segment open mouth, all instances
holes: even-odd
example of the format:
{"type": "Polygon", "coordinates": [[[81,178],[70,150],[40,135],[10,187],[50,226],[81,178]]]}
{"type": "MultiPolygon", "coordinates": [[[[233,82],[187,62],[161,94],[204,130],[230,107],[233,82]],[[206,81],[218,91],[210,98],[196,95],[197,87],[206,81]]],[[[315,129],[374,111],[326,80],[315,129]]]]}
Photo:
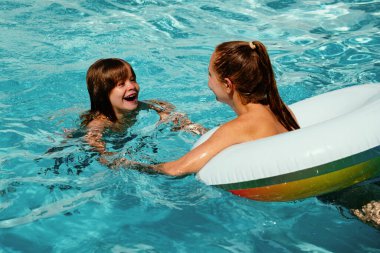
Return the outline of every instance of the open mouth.
{"type": "Polygon", "coordinates": [[[135,94],[131,94],[123,98],[125,100],[129,102],[133,102],[136,101],[138,96],[136,92],[135,94]]]}

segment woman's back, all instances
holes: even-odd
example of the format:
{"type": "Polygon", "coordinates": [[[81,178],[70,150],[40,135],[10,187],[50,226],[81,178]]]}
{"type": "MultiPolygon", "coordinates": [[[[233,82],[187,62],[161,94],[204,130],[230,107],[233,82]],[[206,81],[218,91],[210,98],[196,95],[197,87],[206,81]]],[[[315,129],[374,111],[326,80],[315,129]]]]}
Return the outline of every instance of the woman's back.
{"type": "Polygon", "coordinates": [[[245,105],[245,111],[236,118],[223,125],[224,130],[231,135],[224,139],[234,139],[229,141],[231,145],[240,143],[259,139],[286,132],[288,131],[278,120],[268,106],[266,106],[259,104],[250,104],[245,105]]]}

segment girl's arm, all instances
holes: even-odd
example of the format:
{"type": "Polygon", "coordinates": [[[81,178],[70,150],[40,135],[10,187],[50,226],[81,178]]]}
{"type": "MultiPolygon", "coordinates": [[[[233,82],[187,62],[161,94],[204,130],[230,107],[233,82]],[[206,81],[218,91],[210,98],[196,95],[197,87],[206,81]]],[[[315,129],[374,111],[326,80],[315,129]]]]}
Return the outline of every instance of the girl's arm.
{"type": "Polygon", "coordinates": [[[168,102],[157,100],[148,100],[147,103],[149,108],[153,109],[154,110],[159,114],[161,123],[162,122],[165,122],[173,111],[174,111],[175,107],[174,105],[168,102]]]}
{"type": "Polygon", "coordinates": [[[107,123],[102,120],[96,119],[95,119],[87,125],[87,132],[85,136],[85,139],[88,144],[92,147],[100,154],[99,159],[98,157],[99,162],[105,165],[109,165],[110,163],[110,158],[112,161],[112,155],[116,154],[113,152],[106,151],[106,144],[104,140],[103,139],[103,133],[105,129],[107,123]]]}
{"type": "Polygon", "coordinates": [[[148,107],[154,110],[160,115],[160,122],[162,123],[171,122],[175,123],[172,129],[174,131],[184,131],[194,133],[198,135],[203,134],[209,130],[197,123],[193,123],[185,113],[174,112],[175,106],[168,102],[157,100],[148,100],[148,107]]]}
{"type": "Polygon", "coordinates": [[[106,153],[106,145],[102,138],[103,136],[103,132],[105,128],[105,124],[102,120],[96,119],[92,120],[87,126],[87,132],[85,136],[85,138],[86,142],[98,152],[102,155],[106,153]]]}

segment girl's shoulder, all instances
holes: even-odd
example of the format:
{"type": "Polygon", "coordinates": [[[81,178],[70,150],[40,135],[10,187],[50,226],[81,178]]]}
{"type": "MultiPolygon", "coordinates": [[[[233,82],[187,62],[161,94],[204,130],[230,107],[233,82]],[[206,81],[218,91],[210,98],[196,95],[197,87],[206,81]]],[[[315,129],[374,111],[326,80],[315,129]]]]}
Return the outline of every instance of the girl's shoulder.
{"type": "Polygon", "coordinates": [[[108,118],[103,115],[98,115],[100,116],[97,116],[93,119],[87,124],[87,129],[91,130],[95,130],[102,131],[106,128],[111,127],[113,124],[108,118]]]}

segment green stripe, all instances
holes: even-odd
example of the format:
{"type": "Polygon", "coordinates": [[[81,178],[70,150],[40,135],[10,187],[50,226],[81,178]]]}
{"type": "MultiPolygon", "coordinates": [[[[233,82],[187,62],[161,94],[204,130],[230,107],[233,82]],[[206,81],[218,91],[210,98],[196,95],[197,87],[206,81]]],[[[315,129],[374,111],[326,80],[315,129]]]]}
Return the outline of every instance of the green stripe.
{"type": "Polygon", "coordinates": [[[252,188],[261,187],[272,185],[281,184],[287,182],[295,181],[313,177],[322,175],[336,171],[356,165],[362,163],[371,161],[378,166],[377,168],[378,172],[376,175],[380,176],[380,146],[376,147],[354,155],[337,160],[332,162],[298,171],[271,177],[236,183],[229,184],[215,185],[226,190],[231,190],[252,188]]]}

